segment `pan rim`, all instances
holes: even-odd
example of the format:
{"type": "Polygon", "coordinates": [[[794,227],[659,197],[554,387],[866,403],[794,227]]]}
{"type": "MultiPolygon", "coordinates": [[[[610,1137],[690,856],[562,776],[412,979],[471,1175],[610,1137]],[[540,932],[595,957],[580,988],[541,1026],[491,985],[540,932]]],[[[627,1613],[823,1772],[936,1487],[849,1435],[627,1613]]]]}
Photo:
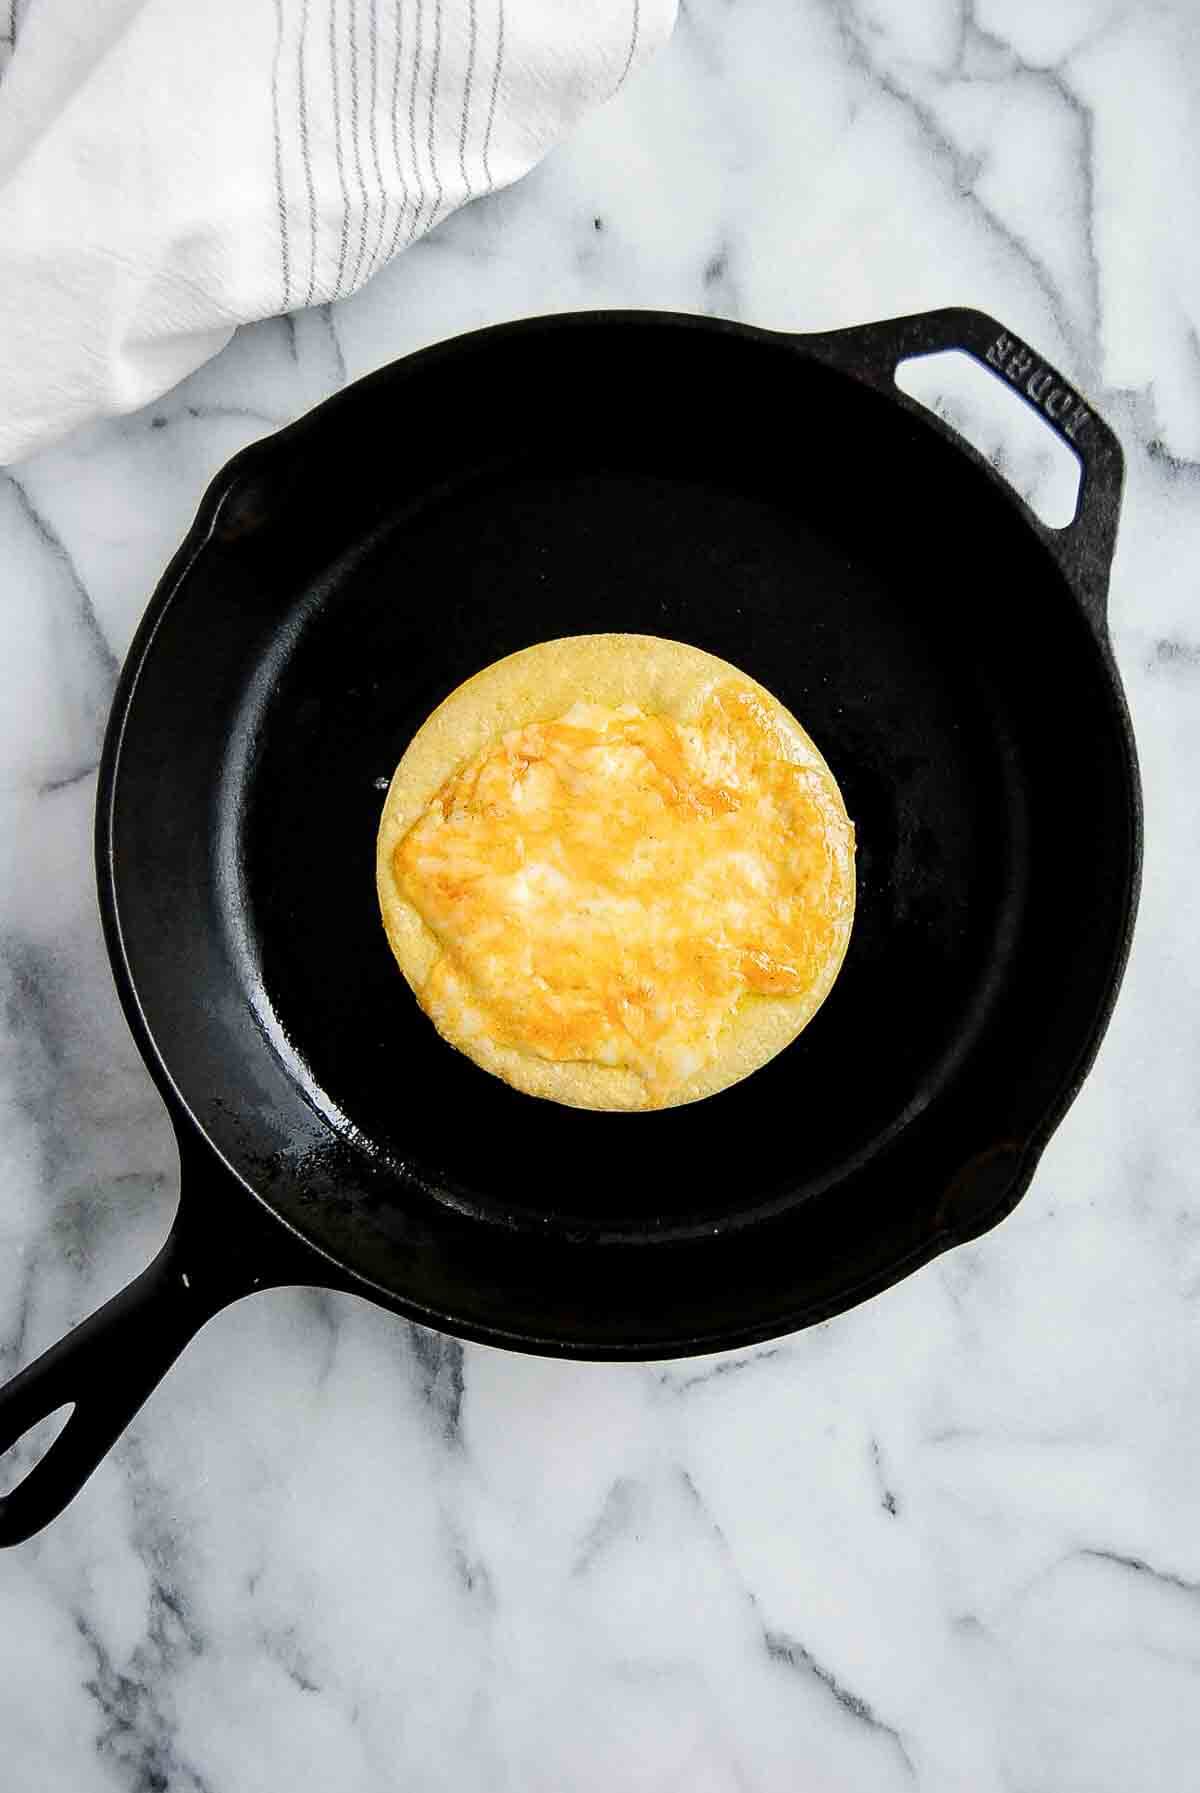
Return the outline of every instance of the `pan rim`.
{"type": "MultiPolygon", "coordinates": [[[[432,345],[379,369],[332,396],[279,432],[239,452],[216,474],[202,500],[196,518],[160,580],[130,646],[115,694],[98,777],[96,820],[97,883],[105,939],[121,1004],[139,1049],[178,1129],[193,1131],[257,1205],[356,1289],[411,1317],[461,1335],[501,1345],[593,1359],[683,1355],[698,1350],[718,1350],[777,1334],[807,1320],[803,1303],[791,1322],[747,1323],[736,1335],[727,1327],[705,1344],[691,1336],[672,1346],[659,1339],[629,1341],[611,1349],[574,1345],[560,1338],[530,1342],[531,1335],[471,1324],[410,1299],[342,1260],[304,1232],[218,1150],[177,1083],[141,999],[128,955],[121,915],[112,831],[125,735],[160,626],[220,526],[225,508],[246,474],[319,424],[331,411],[352,408],[364,387],[380,387],[500,338],[634,325],[699,331],[726,337],[787,342],[802,356],[810,339],[729,320],[669,311],[601,310],[559,313],[498,324],[432,345]]],[[[1113,955],[1110,974],[1073,1061],[1025,1147],[1022,1169],[1004,1212],[1024,1193],[1041,1152],[1073,1101],[1096,1056],[1118,995],[1129,952],[1138,905],[1142,849],[1142,818],[1136,748],[1127,702],[1106,631],[1090,630],[1118,725],[1130,850],[1122,932],[1113,955]]],[[[897,388],[896,402],[911,410],[923,426],[947,440],[999,491],[1022,523],[1030,520],[1027,507],[981,456],[897,388]]],[[[897,1279],[962,1235],[952,1228],[898,1259],[893,1268],[867,1278],[873,1287],[850,1292],[829,1311],[834,1311],[897,1279]]],[[[1086,617],[1088,610],[1060,569],[1059,576],[1086,617]]],[[[629,1241],[599,1237],[595,1243],[623,1248],[629,1241]]],[[[649,1233],[638,1244],[651,1246],[659,1240],[649,1233]]]]}

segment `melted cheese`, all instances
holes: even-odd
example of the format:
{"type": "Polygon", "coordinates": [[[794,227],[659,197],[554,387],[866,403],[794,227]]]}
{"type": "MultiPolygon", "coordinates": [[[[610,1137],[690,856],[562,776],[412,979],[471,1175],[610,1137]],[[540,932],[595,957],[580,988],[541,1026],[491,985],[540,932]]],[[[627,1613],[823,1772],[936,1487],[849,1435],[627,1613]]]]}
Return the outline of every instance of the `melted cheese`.
{"type": "Polygon", "coordinates": [[[481,1038],[543,1060],[628,1068],[644,1082],[646,1106],[658,1106],[716,1055],[723,1028],[746,1001],[798,996],[827,983],[845,946],[847,904],[853,903],[852,835],[823,766],[800,759],[748,684],[720,682],[686,723],[624,704],[577,703],[561,716],[508,731],[447,780],[392,850],[392,876],[440,948],[418,996],[440,1031],[466,1048],[481,1038]]]}

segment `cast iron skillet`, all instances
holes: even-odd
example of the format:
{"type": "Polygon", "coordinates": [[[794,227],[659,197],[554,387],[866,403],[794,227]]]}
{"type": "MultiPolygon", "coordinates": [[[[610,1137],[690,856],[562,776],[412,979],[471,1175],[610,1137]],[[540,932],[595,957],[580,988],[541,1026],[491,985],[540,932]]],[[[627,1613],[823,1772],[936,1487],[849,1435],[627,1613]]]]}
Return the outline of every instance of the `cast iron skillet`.
{"type": "Polygon", "coordinates": [[[99,778],[98,891],[120,1000],[178,1132],[183,1185],[177,1222],[159,1257],[132,1285],[0,1391],[0,1451],[61,1404],[76,1403],[57,1441],[0,1507],[0,1543],[24,1540],[64,1507],[193,1333],[247,1291],[298,1281],[358,1292],[425,1324],[508,1347],[585,1358],[652,1358],[739,1345],[817,1321],[862,1300],[1010,1212],[1093,1059],[1124,968],[1139,880],[1140,796],[1130,724],[1106,635],[1105,597],[1123,474],[1119,444],[1058,374],[986,316],[958,309],[801,338],[696,317],[631,313],[567,315],[485,330],[389,366],[233,460],[212,485],[140,628],[119,682],[99,778]],[[827,1004],[798,1042],[742,1084],[695,1106],[635,1116],[576,1112],[515,1093],[440,1042],[397,972],[377,916],[372,857],[383,789],[411,734],[449,690],[497,657],[553,636],[602,630],[651,632],[688,641],[742,666],[800,716],[831,763],[859,832],[859,907],[848,960],[827,1004]],[[1079,514],[1063,532],[1045,528],[981,460],[893,385],[898,360],[962,348],[1011,382],[1081,456],[1079,514]]]}

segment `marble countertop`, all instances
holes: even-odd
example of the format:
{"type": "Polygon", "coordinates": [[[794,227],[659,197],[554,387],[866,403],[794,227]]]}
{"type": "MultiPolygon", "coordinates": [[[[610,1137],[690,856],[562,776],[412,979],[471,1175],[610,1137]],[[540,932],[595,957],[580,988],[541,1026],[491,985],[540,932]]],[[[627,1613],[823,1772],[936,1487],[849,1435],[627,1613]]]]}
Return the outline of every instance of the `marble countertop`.
{"type": "MultiPolygon", "coordinates": [[[[168,1231],[178,1184],[172,1136],[120,1016],[101,946],[90,860],[96,757],[116,672],[144,604],[214,471],[237,449],[388,358],[481,323],[553,309],[628,305],[706,311],[803,331],[955,302],[986,308],[1074,377],[1123,436],[1129,479],[1111,599],[1113,636],[1141,743],[1148,854],[1140,926],[1124,992],[1097,1065],[1014,1217],[836,1322],[728,1358],[599,1368],[526,1359],[424,1333],[354,1299],[283,1290],[242,1302],[202,1333],[68,1512],[35,1541],[0,1556],[0,1784],[16,1793],[262,1793],[308,1786],[348,1793],[879,1793],[911,1787],[993,1793],[1178,1793],[1200,1760],[1200,979],[1196,949],[1200,737],[1200,20],[1192,0],[1145,6],[1111,0],[687,0],[674,40],[651,68],[518,188],[462,212],[345,303],[243,331],[222,356],[147,412],[85,431],[0,478],[0,1161],[0,1372],[12,1373],[145,1265],[168,1231]]],[[[944,400],[1030,494],[1054,486],[1048,451],[951,391],[944,400]]]]}

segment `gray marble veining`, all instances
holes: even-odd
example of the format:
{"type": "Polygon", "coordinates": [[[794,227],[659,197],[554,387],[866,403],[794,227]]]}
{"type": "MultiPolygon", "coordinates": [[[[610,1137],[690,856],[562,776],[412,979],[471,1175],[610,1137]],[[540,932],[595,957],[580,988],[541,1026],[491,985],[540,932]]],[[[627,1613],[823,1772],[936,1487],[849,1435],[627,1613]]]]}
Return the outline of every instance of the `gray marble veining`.
{"type": "MultiPolygon", "coordinates": [[[[721,1360],[592,1368],[523,1359],[426,1335],[352,1299],[285,1290],[242,1302],[202,1333],[75,1504],[47,1534],[0,1559],[0,1786],[15,1793],[267,1793],[298,1787],[429,1793],[867,1793],[1179,1793],[1200,1755],[1200,972],[1197,960],[1200,726],[1200,18],[1191,0],[1145,7],[1111,0],[688,0],[671,46],[518,188],[466,209],[346,302],[243,331],[220,358],[145,413],[89,429],[0,479],[0,1371],[15,1369],[139,1269],[167,1232],[178,1177],[168,1126],[122,1024],[102,954],[89,862],[95,756],[119,658],[207,480],[232,452],[388,358],[474,325],[555,308],[653,306],[719,313],[802,331],[954,302],[988,309],[1078,380],[1123,436],[1130,472],[1110,608],[1147,782],[1147,866],[1140,927],[1124,994],[1095,1070],[1016,1215],[998,1231],[828,1326],[721,1360]]],[[[1036,502],[1054,477],[1049,453],[996,405],[930,392],[1036,502]]]]}

